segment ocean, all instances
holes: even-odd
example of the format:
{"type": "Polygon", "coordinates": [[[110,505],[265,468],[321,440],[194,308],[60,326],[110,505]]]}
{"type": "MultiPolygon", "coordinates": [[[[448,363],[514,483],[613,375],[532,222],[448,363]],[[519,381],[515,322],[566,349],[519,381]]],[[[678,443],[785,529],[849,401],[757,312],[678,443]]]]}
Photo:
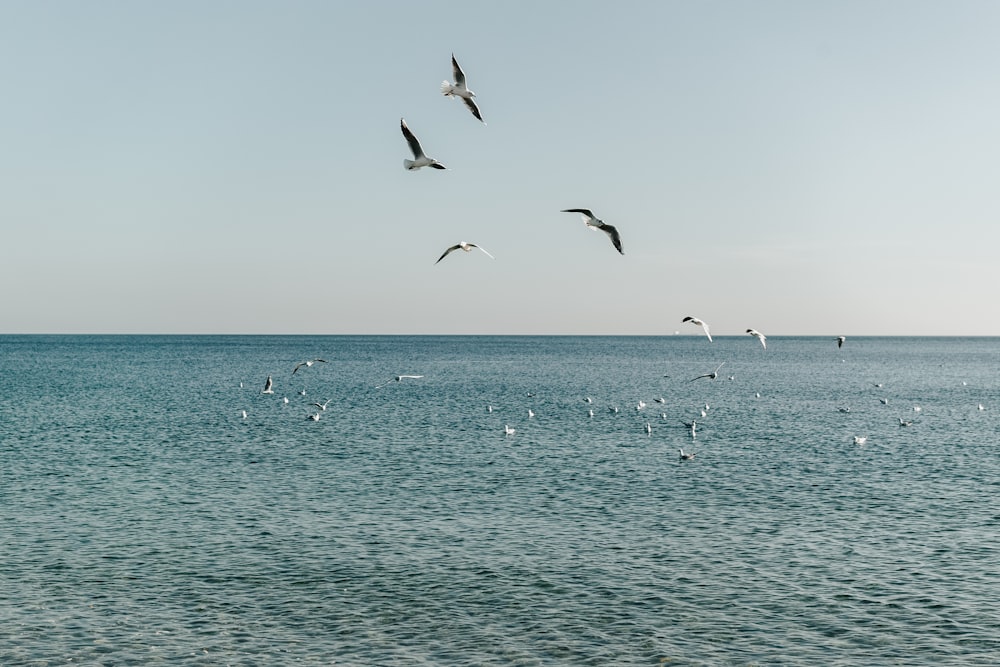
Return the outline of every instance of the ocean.
{"type": "Polygon", "coordinates": [[[766,350],[750,336],[579,337],[393,336],[6,336],[0,343],[0,665],[733,665],[1000,665],[1000,338],[902,338],[848,337],[842,349],[832,337],[770,337],[766,350]],[[275,394],[260,392],[270,374],[275,394]],[[325,359],[291,373],[298,362],[325,359]]]}

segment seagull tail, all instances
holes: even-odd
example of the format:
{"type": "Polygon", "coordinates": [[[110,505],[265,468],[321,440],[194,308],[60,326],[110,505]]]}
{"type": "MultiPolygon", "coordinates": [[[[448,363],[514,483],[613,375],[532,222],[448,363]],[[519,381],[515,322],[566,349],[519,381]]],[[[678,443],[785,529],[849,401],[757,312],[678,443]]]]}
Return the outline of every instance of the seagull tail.
{"type": "Polygon", "coordinates": [[[408,170],[412,170],[414,168],[413,165],[415,164],[413,160],[405,159],[403,161],[404,168],[408,170]]]}
{"type": "Polygon", "coordinates": [[[454,93],[454,89],[450,82],[444,80],[441,85],[441,91],[443,95],[451,97],[454,93]]]}

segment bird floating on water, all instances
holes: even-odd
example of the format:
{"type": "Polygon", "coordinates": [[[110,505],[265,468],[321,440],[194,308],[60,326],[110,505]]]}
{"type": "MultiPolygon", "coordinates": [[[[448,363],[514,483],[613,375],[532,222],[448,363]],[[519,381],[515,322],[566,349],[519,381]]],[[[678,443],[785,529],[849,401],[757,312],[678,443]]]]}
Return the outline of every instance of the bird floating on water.
{"type": "Polygon", "coordinates": [[[483,248],[477,245],[463,241],[462,241],[457,244],[452,246],[445,250],[435,263],[436,264],[443,260],[447,256],[454,251],[458,250],[462,250],[468,253],[473,249],[478,249],[494,260],[496,258],[483,248]]]}
{"type": "Polygon", "coordinates": [[[695,453],[691,452],[685,453],[681,447],[679,450],[679,460],[691,460],[695,457],[695,453]]]}
{"type": "Polygon", "coordinates": [[[694,381],[702,378],[706,378],[714,380],[718,377],[718,372],[725,363],[726,362],[722,362],[713,372],[706,374],[700,375],[696,377],[691,379],[690,381],[694,381]]]}
{"type": "Polygon", "coordinates": [[[712,338],[710,334],[709,327],[705,322],[700,319],[695,317],[687,316],[681,322],[690,322],[695,325],[701,326],[705,334],[710,342],[712,342],[712,338]]]}
{"type": "Polygon", "coordinates": [[[316,363],[328,363],[323,359],[317,358],[315,359],[309,360],[298,363],[294,368],[292,372],[293,376],[300,368],[304,367],[308,368],[312,366],[316,363]]]}
{"type": "Polygon", "coordinates": [[[486,124],[474,99],[476,94],[467,88],[466,76],[452,53],[452,65],[454,82],[443,81],[441,85],[441,91],[444,96],[449,97],[459,97],[474,116],[485,125],[486,124]]]}
{"type": "Polygon", "coordinates": [[[766,350],[766,337],[760,332],[756,330],[751,328],[746,330],[746,333],[758,339],[761,343],[764,349],[766,350]]]}
{"type": "Polygon", "coordinates": [[[867,441],[867,436],[854,436],[854,443],[858,445],[862,445],[866,443],[867,441]]]}
{"type": "Polygon", "coordinates": [[[899,425],[900,427],[904,427],[911,426],[913,421],[905,420],[903,418],[899,418],[899,425]]]}
{"type": "Polygon", "coordinates": [[[624,255],[621,238],[617,228],[604,222],[596,217],[589,209],[577,209],[565,209],[560,212],[569,212],[582,214],[584,222],[590,229],[603,231],[607,234],[616,250],[622,255],[624,255]]]}
{"type": "Polygon", "coordinates": [[[417,170],[423,167],[431,167],[435,169],[443,170],[447,168],[435,159],[425,155],[418,140],[406,124],[404,119],[401,119],[400,126],[403,134],[407,141],[414,156],[414,160],[404,159],[404,168],[408,170],[417,170]]]}
{"type": "Polygon", "coordinates": [[[515,434],[516,430],[508,425],[505,424],[504,429],[504,431],[505,435],[509,436],[515,434]]]}
{"type": "Polygon", "coordinates": [[[318,411],[317,413],[311,414],[306,417],[306,419],[313,421],[319,421],[320,419],[320,414],[318,411]]]}
{"type": "Polygon", "coordinates": [[[273,387],[272,376],[268,374],[265,384],[264,388],[262,391],[263,394],[274,394],[273,387]]]}

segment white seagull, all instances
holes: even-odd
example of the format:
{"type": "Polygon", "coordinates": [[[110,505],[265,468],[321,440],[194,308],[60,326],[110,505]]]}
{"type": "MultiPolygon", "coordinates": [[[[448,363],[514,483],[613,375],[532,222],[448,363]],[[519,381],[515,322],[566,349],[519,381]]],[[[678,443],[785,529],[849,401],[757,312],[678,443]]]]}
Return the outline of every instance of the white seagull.
{"type": "Polygon", "coordinates": [[[865,444],[867,440],[867,436],[854,436],[854,443],[858,445],[863,445],[865,444]]]}
{"type": "Polygon", "coordinates": [[[401,119],[401,129],[403,134],[407,141],[415,159],[414,160],[404,159],[404,167],[408,170],[416,170],[428,166],[437,169],[443,170],[447,168],[436,160],[425,155],[421,147],[419,142],[407,126],[404,119],[401,119]]]}
{"type": "Polygon", "coordinates": [[[504,432],[506,436],[509,436],[515,434],[516,430],[512,428],[505,424],[504,428],[504,432]]]}
{"type": "Polygon", "coordinates": [[[711,379],[713,380],[717,378],[719,369],[723,366],[725,362],[722,362],[714,371],[708,374],[704,374],[691,379],[690,381],[694,381],[698,379],[705,378],[711,379]]]}
{"type": "Polygon", "coordinates": [[[298,363],[294,368],[292,372],[293,376],[301,367],[310,367],[316,363],[327,363],[327,361],[320,358],[309,360],[298,363]]]}
{"type": "Polygon", "coordinates": [[[486,124],[474,99],[476,94],[467,87],[465,74],[460,67],[453,53],[452,55],[452,65],[454,82],[443,81],[441,85],[441,91],[444,96],[449,97],[459,97],[475,117],[485,125],[486,124]]]}
{"type": "Polygon", "coordinates": [[[705,322],[695,317],[688,316],[683,319],[682,322],[690,322],[695,325],[701,326],[705,334],[710,342],[712,342],[712,338],[710,334],[709,327],[705,322]]]}
{"type": "Polygon", "coordinates": [[[443,260],[447,256],[454,251],[458,250],[462,250],[467,253],[472,251],[472,249],[476,248],[480,250],[492,259],[496,258],[483,248],[477,245],[463,241],[462,241],[457,244],[450,247],[443,253],[435,263],[436,264],[443,260]]]}
{"type": "Polygon", "coordinates": [[[419,379],[425,377],[422,375],[398,375],[391,378],[381,385],[376,386],[376,388],[380,388],[387,385],[389,383],[394,381],[396,382],[400,382],[404,379],[419,379]]]}
{"type": "Polygon", "coordinates": [[[273,387],[272,389],[273,384],[271,375],[268,375],[265,384],[264,388],[262,391],[263,394],[274,394],[273,387]]]}
{"type": "Polygon", "coordinates": [[[690,460],[695,457],[695,453],[691,452],[685,453],[682,448],[679,451],[679,460],[690,460]]]}
{"type": "Polygon", "coordinates": [[[761,343],[764,349],[766,350],[766,336],[754,329],[747,329],[746,333],[758,339],[761,343]]]}
{"type": "Polygon", "coordinates": [[[320,419],[320,413],[316,412],[318,413],[312,414],[307,416],[306,419],[314,421],[319,421],[320,419]]]}
{"type": "Polygon", "coordinates": [[[841,348],[847,338],[844,336],[838,336],[836,339],[838,347],[839,348],[841,348]]]}
{"type": "Polygon", "coordinates": [[[613,245],[620,254],[624,255],[621,239],[618,230],[613,226],[607,224],[600,220],[589,209],[565,209],[561,212],[570,212],[582,214],[584,222],[590,229],[603,231],[609,236],[613,245]]]}
{"type": "Polygon", "coordinates": [[[328,399],[323,403],[322,404],[317,402],[313,403],[314,406],[318,408],[322,411],[326,411],[328,405],[332,399],[328,399]]]}

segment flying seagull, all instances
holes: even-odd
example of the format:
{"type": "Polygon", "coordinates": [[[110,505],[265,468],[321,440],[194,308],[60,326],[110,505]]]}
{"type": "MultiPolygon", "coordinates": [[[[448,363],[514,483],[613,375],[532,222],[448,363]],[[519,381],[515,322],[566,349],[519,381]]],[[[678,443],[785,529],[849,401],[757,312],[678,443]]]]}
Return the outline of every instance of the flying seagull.
{"type": "Polygon", "coordinates": [[[265,384],[264,388],[261,393],[268,394],[274,394],[273,387],[272,389],[273,384],[271,375],[268,375],[265,384]]]}
{"type": "Polygon", "coordinates": [[[847,337],[843,336],[838,336],[836,339],[838,347],[838,349],[842,347],[847,337]]]}
{"type": "Polygon", "coordinates": [[[453,53],[452,56],[452,64],[454,83],[443,81],[441,85],[441,92],[447,97],[459,97],[477,119],[486,124],[474,99],[476,94],[467,88],[466,78],[453,53]]]}
{"type": "Polygon", "coordinates": [[[607,224],[597,218],[589,209],[566,209],[561,212],[568,212],[579,213],[584,216],[583,220],[587,226],[593,230],[599,230],[605,232],[610,238],[613,245],[620,254],[624,255],[621,239],[618,230],[613,226],[607,224]]]}
{"type": "Polygon", "coordinates": [[[317,363],[328,363],[323,359],[318,358],[309,360],[298,363],[294,368],[292,372],[293,375],[301,368],[304,366],[308,368],[317,363]]]}
{"type": "Polygon", "coordinates": [[[381,385],[375,387],[380,388],[387,385],[389,383],[394,381],[396,382],[400,382],[404,379],[416,379],[423,378],[423,375],[398,375],[391,378],[381,385]]]}
{"type": "Polygon", "coordinates": [[[423,151],[418,140],[406,125],[405,120],[401,118],[400,126],[403,134],[407,141],[415,159],[414,160],[404,159],[404,167],[408,170],[417,170],[423,167],[428,166],[437,169],[443,170],[447,168],[435,159],[426,156],[423,151]]]}
{"type": "Polygon", "coordinates": [[[702,328],[705,332],[705,335],[708,336],[708,342],[711,343],[712,341],[712,334],[708,333],[708,325],[703,322],[696,317],[691,317],[689,316],[684,318],[681,322],[689,322],[692,324],[696,324],[702,328]]]}
{"type": "Polygon", "coordinates": [[[705,378],[711,379],[713,380],[717,378],[719,369],[723,366],[725,362],[722,362],[714,371],[708,374],[704,374],[696,377],[689,381],[694,381],[698,379],[705,378]]]}
{"type": "Polygon", "coordinates": [[[766,351],[766,336],[759,332],[754,329],[747,329],[746,333],[758,339],[761,343],[766,351]]]}
{"type": "Polygon", "coordinates": [[[477,248],[491,258],[495,259],[496,258],[483,248],[474,244],[462,241],[457,244],[450,247],[443,253],[435,263],[437,264],[453,251],[458,250],[462,250],[466,252],[471,252],[472,249],[477,248]]]}

